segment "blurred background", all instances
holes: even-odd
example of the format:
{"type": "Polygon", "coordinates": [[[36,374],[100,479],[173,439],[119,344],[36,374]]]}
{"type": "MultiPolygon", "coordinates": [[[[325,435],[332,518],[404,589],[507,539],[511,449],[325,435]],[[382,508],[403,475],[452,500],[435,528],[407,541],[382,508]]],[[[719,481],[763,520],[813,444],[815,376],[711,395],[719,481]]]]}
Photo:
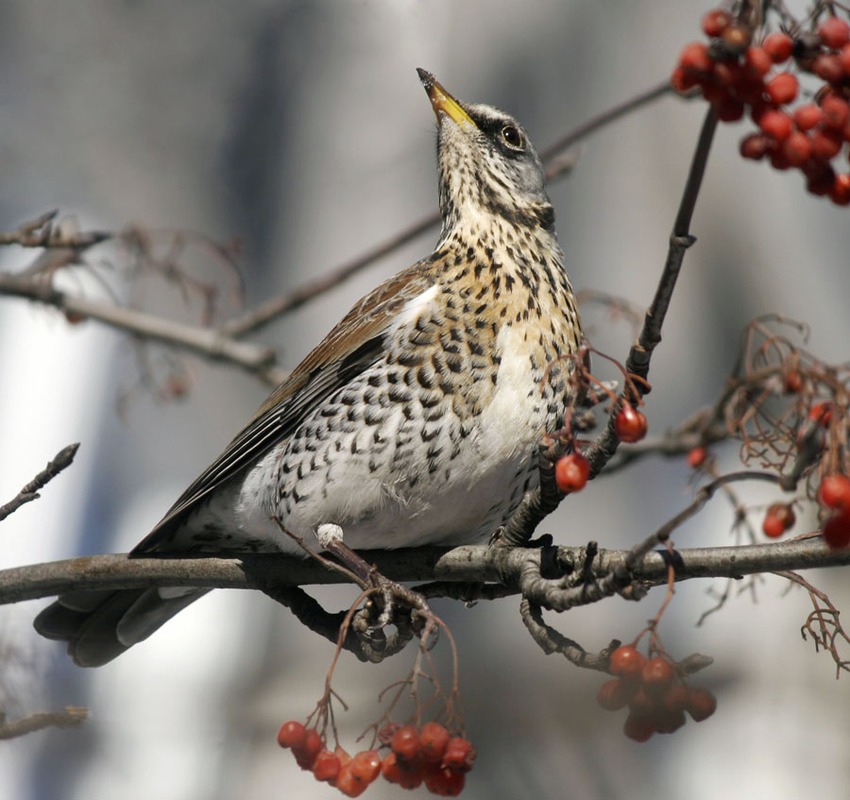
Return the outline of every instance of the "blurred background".
{"type": "MultiPolygon", "coordinates": [[[[578,124],[668,77],[682,44],[697,38],[705,2],[410,0],[314,1],[5,0],[0,7],[0,229],[8,230],[52,208],[75,217],[83,228],[189,229],[224,242],[240,237],[248,306],[322,274],[436,209],[433,114],[415,74],[417,65],[432,71],[460,99],[495,104],[518,116],[541,149],[578,124]]],[[[468,798],[756,798],[841,797],[847,793],[850,680],[835,681],[834,664],[798,635],[810,607],[806,595],[769,576],[704,622],[694,624],[713,603],[709,582],[681,585],[660,630],[676,658],[698,650],[717,661],[699,680],[718,694],[719,711],[712,719],[638,746],[620,733],[624,714],[608,714],[593,703],[601,677],[542,655],[520,624],[516,600],[479,604],[435,603],[460,642],[465,721],[480,756],[463,795],[468,798]]],[[[30,623],[44,601],[0,609],[3,705],[10,717],[70,704],[89,706],[92,719],[80,730],[40,732],[0,746],[0,794],[25,800],[61,798],[187,800],[339,796],[298,769],[273,741],[280,721],[306,716],[318,698],[333,649],[260,594],[219,591],[191,607],[148,641],[99,671],[73,667],[58,644],[37,640],[30,623]]],[[[191,391],[170,404],[138,389],[139,352],[126,337],[91,323],[70,327],[60,313],[0,297],[0,502],[10,498],[66,443],[82,442],[75,465],[3,524],[0,566],[130,549],[251,415],[268,390],[234,369],[183,360],[191,391]]],[[[689,255],[653,368],[647,409],[651,430],[659,433],[716,397],[733,362],[742,327],[755,315],[773,310],[812,323],[811,349],[828,361],[847,359],[850,231],[846,210],[804,193],[801,179],[738,158],[743,123],[720,129],[693,225],[698,242],[689,255]]],[[[588,139],[570,178],[550,188],[574,286],[613,292],[644,306],[652,296],[703,112],[701,105],[667,98],[588,139]]],[[[593,484],[542,525],[561,542],[626,546],[658,527],[693,497],[686,463],[656,460],[593,484]]],[[[362,293],[431,250],[436,229],[261,334],[292,367],[362,293]]],[[[412,651],[375,668],[344,657],[335,686],[352,708],[339,721],[347,745],[378,715],[377,693],[409,670],[412,651]]],[[[615,599],[552,621],[590,650],[635,635],[664,598],[656,591],[639,606],[615,599]]],[[[674,537],[680,547],[730,544],[731,507],[721,498],[674,537]]],[[[622,359],[632,331],[588,314],[594,344],[622,359]]],[[[850,601],[842,573],[810,575],[840,605],[850,601]]],[[[196,254],[196,274],[229,284],[220,264],[196,254]]],[[[21,268],[33,255],[9,250],[0,254],[0,268],[21,268]]],[[[161,310],[176,304],[161,286],[146,299],[161,310]]],[[[330,604],[348,605],[353,589],[320,592],[330,604]]],[[[379,782],[369,797],[398,797],[400,789],[379,782]]]]}

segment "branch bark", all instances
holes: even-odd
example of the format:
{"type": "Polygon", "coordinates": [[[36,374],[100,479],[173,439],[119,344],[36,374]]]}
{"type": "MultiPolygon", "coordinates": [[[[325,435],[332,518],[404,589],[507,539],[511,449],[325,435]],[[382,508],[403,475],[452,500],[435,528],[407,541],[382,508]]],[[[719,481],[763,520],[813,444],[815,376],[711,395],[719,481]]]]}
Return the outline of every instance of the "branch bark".
{"type": "MultiPolygon", "coordinates": [[[[73,591],[93,589],[115,590],[132,587],[175,586],[261,590],[315,584],[337,584],[346,582],[345,577],[311,560],[272,553],[231,558],[130,558],[126,555],[91,556],[0,570],[0,605],[36,599],[73,591]]],[[[582,564],[585,547],[562,547],[541,549],[488,547],[483,545],[452,548],[423,548],[393,551],[372,551],[361,554],[389,579],[400,581],[439,581],[447,583],[501,583],[517,591],[523,570],[536,567],[539,572],[542,559],[565,566],[582,564]]],[[[748,574],[850,565],[850,549],[830,550],[818,536],[776,543],[718,548],[694,548],[674,551],[677,581],[698,578],[740,578],[748,574]]],[[[652,551],[630,571],[634,578],[650,585],[666,584],[669,555],[666,551],[652,551]]],[[[599,550],[589,567],[589,577],[601,577],[625,565],[630,550],[599,550]]]]}

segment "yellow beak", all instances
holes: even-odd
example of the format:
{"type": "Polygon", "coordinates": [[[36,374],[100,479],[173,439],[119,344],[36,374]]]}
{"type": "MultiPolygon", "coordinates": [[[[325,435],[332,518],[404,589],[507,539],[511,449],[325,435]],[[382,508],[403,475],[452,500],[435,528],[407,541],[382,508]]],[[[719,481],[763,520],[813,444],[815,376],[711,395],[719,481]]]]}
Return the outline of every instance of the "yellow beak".
{"type": "Polygon", "coordinates": [[[475,127],[475,123],[454,97],[451,96],[435,78],[432,74],[418,67],[417,71],[421,81],[428,95],[438,120],[442,112],[460,126],[466,124],[475,127]]]}

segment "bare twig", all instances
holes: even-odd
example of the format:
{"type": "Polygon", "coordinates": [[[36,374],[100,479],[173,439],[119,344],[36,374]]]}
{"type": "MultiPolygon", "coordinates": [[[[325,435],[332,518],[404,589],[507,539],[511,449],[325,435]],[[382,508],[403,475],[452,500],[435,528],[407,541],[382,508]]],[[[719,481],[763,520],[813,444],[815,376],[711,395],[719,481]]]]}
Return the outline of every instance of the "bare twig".
{"type": "Polygon", "coordinates": [[[19,737],[50,727],[66,728],[75,727],[81,724],[87,719],[88,713],[87,708],[69,706],[61,711],[35,713],[23,718],[10,721],[0,714],[0,741],[19,737]]]}
{"type": "Polygon", "coordinates": [[[49,462],[45,469],[40,472],[29,482],[23,487],[15,498],[0,507],[0,522],[23,505],[39,498],[38,492],[52,479],[72,463],[80,444],[76,443],[64,448],[49,462]]]}
{"type": "Polygon", "coordinates": [[[56,288],[38,276],[16,275],[0,272],[0,294],[20,297],[52,306],[81,318],[90,318],[148,340],[174,346],[204,357],[212,361],[225,361],[259,376],[274,386],[283,379],[286,373],[276,367],[276,357],[273,349],[260,345],[239,342],[215,329],[192,326],[168,320],[140,311],[75,295],[56,288]]]}

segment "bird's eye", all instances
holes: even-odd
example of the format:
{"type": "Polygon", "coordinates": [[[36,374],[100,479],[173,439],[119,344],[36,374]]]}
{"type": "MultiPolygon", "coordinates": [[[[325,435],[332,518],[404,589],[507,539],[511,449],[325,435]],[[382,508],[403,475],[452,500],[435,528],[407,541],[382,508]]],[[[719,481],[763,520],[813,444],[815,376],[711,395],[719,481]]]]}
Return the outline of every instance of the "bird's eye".
{"type": "Polygon", "coordinates": [[[501,129],[501,135],[505,143],[509,145],[510,147],[519,149],[523,147],[523,137],[518,128],[512,125],[507,125],[501,129]]]}

